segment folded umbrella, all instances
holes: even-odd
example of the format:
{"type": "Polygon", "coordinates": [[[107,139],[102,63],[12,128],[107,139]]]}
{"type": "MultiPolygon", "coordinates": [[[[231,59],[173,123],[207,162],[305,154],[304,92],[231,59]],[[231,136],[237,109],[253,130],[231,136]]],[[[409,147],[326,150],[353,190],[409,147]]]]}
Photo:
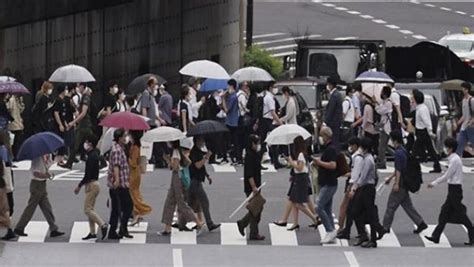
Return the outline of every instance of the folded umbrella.
{"type": "Polygon", "coordinates": [[[23,144],[20,148],[17,157],[18,161],[25,160],[32,160],[43,155],[52,153],[64,146],[64,142],[62,138],[55,134],[51,132],[42,132],[34,135],[28,138],[23,144]]]}
{"type": "Polygon", "coordinates": [[[217,63],[207,60],[197,60],[189,63],[179,70],[179,74],[186,75],[201,78],[224,79],[229,79],[230,77],[226,70],[222,66],[217,63]]]}
{"type": "Polygon", "coordinates": [[[134,95],[142,93],[147,87],[147,83],[150,77],[155,77],[160,85],[166,83],[166,80],[162,77],[158,75],[150,73],[146,74],[144,74],[133,79],[131,83],[130,83],[125,91],[126,95],[134,95]]]}
{"type": "Polygon", "coordinates": [[[94,82],[96,81],[92,74],[85,68],[77,65],[72,64],[70,65],[63,66],[55,70],[49,79],[50,82],[67,83],[81,83],[94,82]]]}
{"type": "Polygon", "coordinates": [[[218,133],[227,132],[229,131],[227,127],[222,123],[216,121],[210,120],[206,120],[204,121],[198,122],[195,126],[189,129],[187,133],[187,136],[194,136],[211,134],[218,133]]]}
{"type": "Polygon", "coordinates": [[[6,82],[0,82],[0,93],[19,94],[30,94],[30,91],[22,84],[18,82],[14,81],[8,81],[6,82]]]}
{"type": "Polygon", "coordinates": [[[150,128],[145,117],[127,111],[125,112],[119,112],[113,113],[107,116],[100,122],[100,126],[119,128],[123,128],[127,130],[146,130],[150,129],[150,128]]]}
{"type": "Polygon", "coordinates": [[[112,127],[108,129],[99,142],[99,148],[100,152],[102,155],[104,154],[112,148],[113,140],[113,134],[114,132],[117,128],[112,127]]]}
{"type": "Polygon", "coordinates": [[[222,89],[226,89],[227,87],[227,85],[228,79],[206,79],[201,85],[199,92],[210,92],[222,89]]]}
{"type": "Polygon", "coordinates": [[[182,132],[178,129],[172,127],[162,126],[161,126],[146,132],[141,139],[141,141],[150,143],[159,142],[168,142],[180,140],[186,138],[186,137],[183,132],[182,132]]]}
{"type": "Polygon", "coordinates": [[[305,129],[298,125],[294,124],[285,124],[287,125],[282,125],[276,128],[269,133],[265,141],[269,145],[287,145],[292,144],[296,137],[301,136],[305,140],[311,137],[311,134],[305,129]]]}

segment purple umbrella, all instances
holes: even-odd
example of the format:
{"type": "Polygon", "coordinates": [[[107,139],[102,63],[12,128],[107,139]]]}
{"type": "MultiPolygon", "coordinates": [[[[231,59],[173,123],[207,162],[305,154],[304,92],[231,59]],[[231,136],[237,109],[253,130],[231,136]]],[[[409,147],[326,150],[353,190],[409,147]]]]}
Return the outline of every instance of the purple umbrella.
{"type": "Polygon", "coordinates": [[[19,94],[30,94],[29,90],[22,84],[18,82],[14,81],[8,81],[6,82],[0,82],[0,93],[19,94]]]}

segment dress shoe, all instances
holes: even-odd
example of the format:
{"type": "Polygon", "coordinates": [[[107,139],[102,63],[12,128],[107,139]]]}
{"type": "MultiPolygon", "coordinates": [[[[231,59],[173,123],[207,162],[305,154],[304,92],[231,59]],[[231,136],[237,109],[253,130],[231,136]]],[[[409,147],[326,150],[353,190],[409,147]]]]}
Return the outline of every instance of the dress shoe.
{"type": "Polygon", "coordinates": [[[180,227],[178,228],[180,232],[191,232],[195,229],[198,229],[196,228],[191,229],[186,226],[182,226],[184,227],[180,227]]]}
{"type": "Polygon", "coordinates": [[[58,164],[58,166],[65,169],[70,169],[68,170],[72,169],[72,164],[66,164],[68,163],[64,164],[58,164]]]}
{"type": "Polygon", "coordinates": [[[14,230],[8,229],[7,233],[5,233],[7,234],[0,239],[7,241],[8,241],[17,237],[13,231],[14,230]]]}
{"type": "Polygon", "coordinates": [[[436,244],[440,243],[439,242],[439,237],[438,239],[434,237],[430,236],[425,236],[426,239],[436,244]]]}
{"type": "Polygon", "coordinates": [[[239,222],[238,220],[237,224],[239,232],[242,236],[245,236],[245,228],[240,220],[239,222]]]}
{"type": "Polygon", "coordinates": [[[361,245],[362,248],[377,248],[377,243],[374,241],[367,241],[362,244],[361,245]]]}
{"type": "Polygon", "coordinates": [[[414,234],[418,234],[422,232],[423,231],[428,228],[428,227],[425,222],[422,222],[421,224],[416,227],[418,228],[413,231],[414,234]]]}
{"type": "Polygon", "coordinates": [[[287,226],[287,222],[282,222],[274,221],[276,222],[272,222],[276,225],[282,227],[286,227],[287,226]]]}
{"type": "Polygon", "coordinates": [[[474,246],[474,240],[470,240],[469,242],[465,242],[464,245],[469,246],[474,246]]]}
{"type": "Polygon", "coordinates": [[[275,171],[276,170],[281,169],[285,167],[286,167],[286,166],[279,163],[278,163],[274,164],[275,171]]]}
{"type": "Polygon", "coordinates": [[[159,234],[157,235],[164,236],[170,236],[171,234],[171,232],[167,231],[162,231],[157,233],[159,234]]]}
{"type": "Polygon", "coordinates": [[[25,237],[29,235],[27,234],[22,230],[15,229],[14,232],[15,234],[21,237],[25,237]]]}
{"type": "Polygon", "coordinates": [[[441,173],[442,172],[441,168],[434,168],[434,169],[429,171],[429,173],[441,173]]]}
{"type": "Polygon", "coordinates": [[[286,230],[288,230],[289,231],[293,231],[301,229],[300,228],[299,224],[295,224],[297,225],[294,225],[286,230]]]}
{"type": "Polygon", "coordinates": [[[133,239],[133,236],[128,233],[119,233],[119,237],[124,238],[124,237],[129,239],[133,239]]]}
{"type": "Polygon", "coordinates": [[[170,226],[173,228],[179,229],[177,228],[179,228],[179,224],[178,223],[174,223],[170,226]]]}
{"type": "Polygon", "coordinates": [[[220,224],[214,224],[210,226],[208,226],[209,233],[210,232],[211,232],[216,229],[220,227],[222,225],[220,224]]]}
{"type": "Polygon", "coordinates": [[[261,170],[268,170],[268,167],[263,166],[262,164],[261,166],[261,170]]]}
{"type": "Polygon", "coordinates": [[[367,237],[361,237],[352,245],[355,246],[360,246],[364,243],[369,241],[367,237]]]}
{"type": "Polygon", "coordinates": [[[386,234],[390,231],[388,231],[383,228],[382,228],[378,231],[376,232],[378,233],[377,240],[381,240],[385,234],[386,234]]]}
{"type": "Polygon", "coordinates": [[[112,240],[118,240],[122,238],[123,237],[119,236],[116,232],[109,232],[107,238],[107,239],[112,240]]]}
{"type": "Polygon", "coordinates": [[[89,233],[87,236],[82,238],[82,240],[86,240],[95,239],[98,237],[96,236],[98,235],[89,233]]]}
{"type": "Polygon", "coordinates": [[[339,232],[336,237],[337,239],[341,239],[350,240],[350,233],[349,235],[346,231],[342,230],[344,231],[339,232]]]}
{"type": "Polygon", "coordinates": [[[101,226],[100,231],[101,229],[101,240],[104,240],[107,236],[109,227],[108,224],[103,224],[105,225],[101,226]]]}
{"type": "Polygon", "coordinates": [[[50,238],[51,236],[52,238],[61,236],[65,234],[64,232],[61,232],[57,230],[54,230],[56,231],[52,231],[50,234],[50,238]]]}
{"type": "Polygon", "coordinates": [[[261,235],[255,235],[257,236],[253,236],[249,238],[250,240],[261,241],[265,240],[265,236],[261,235]]]}

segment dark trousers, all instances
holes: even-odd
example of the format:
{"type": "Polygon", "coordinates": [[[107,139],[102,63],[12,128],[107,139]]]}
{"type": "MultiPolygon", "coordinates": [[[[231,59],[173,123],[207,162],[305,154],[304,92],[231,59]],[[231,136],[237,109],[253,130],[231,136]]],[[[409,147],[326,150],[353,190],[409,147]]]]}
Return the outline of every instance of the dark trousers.
{"type": "Polygon", "coordinates": [[[7,192],[7,198],[9,207],[10,217],[13,216],[14,210],[14,203],[13,192],[9,192],[8,194],[7,192]]]}
{"type": "MultiPolygon", "coordinates": [[[[249,210],[246,215],[241,219],[240,218],[239,223],[243,225],[245,229],[245,227],[250,226],[250,237],[255,237],[259,235],[259,232],[258,225],[261,219],[261,213],[260,213],[256,216],[254,216],[249,210]]],[[[247,198],[250,194],[251,193],[246,193],[247,198]]]]}
{"type": "Polygon", "coordinates": [[[118,188],[116,189],[109,189],[109,193],[111,201],[111,211],[109,223],[110,225],[110,231],[115,234],[120,219],[120,227],[119,234],[128,234],[127,224],[132,212],[132,201],[129,192],[129,188],[118,188]]]}
{"type": "Polygon", "coordinates": [[[74,146],[71,152],[67,162],[67,165],[72,165],[76,156],[78,152],[82,151],[82,145],[85,137],[95,134],[94,133],[91,128],[82,128],[78,127],[75,133],[75,135],[74,146]]]}
{"type": "Polygon", "coordinates": [[[447,198],[444,204],[442,205],[438,220],[438,224],[431,235],[438,241],[447,223],[451,223],[460,224],[464,225],[468,231],[469,239],[472,243],[474,240],[474,232],[472,223],[467,215],[466,208],[462,203],[463,196],[462,185],[454,185],[448,184],[448,193],[447,198]]]}
{"type": "Polygon", "coordinates": [[[377,209],[375,205],[375,187],[372,183],[358,188],[354,196],[354,201],[352,209],[353,214],[358,232],[359,233],[365,233],[365,224],[368,223],[371,229],[371,233],[370,240],[375,242],[377,237],[377,232],[382,232],[383,228],[379,221],[377,209]]]}
{"type": "MultiPolygon", "coordinates": [[[[262,141],[263,142],[266,138],[269,132],[273,130],[274,126],[273,125],[273,120],[264,118],[263,120],[262,118],[260,125],[259,124],[260,133],[260,137],[262,141]]],[[[271,163],[275,165],[278,165],[278,146],[270,146],[268,151],[271,159],[271,163]]],[[[267,151],[266,146],[266,142],[262,147],[262,151],[265,152],[267,151]]]]}
{"type": "Polygon", "coordinates": [[[248,145],[250,133],[250,129],[249,126],[244,126],[242,125],[237,128],[237,138],[239,141],[239,146],[237,152],[238,155],[240,155],[240,160],[242,160],[243,151],[248,145]]]}
{"type": "Polygon", "coordinates": [[[230,133],[232,149],[231,159],[236,162],[241,162],[242,160],[242,151],[241,147],[238,133],[239,133],[238,127],[227,126],[230,131],[230,133]],[[240,154],[239,156],[239,152],[240,150],[240,154]]]}
{"type": "Polygon", "coordinates": [[[428,154],[431,159],[434,163],[434,169],[436,170],[440,170],[441,168],[439,162],[440,158],[435,149],[431,138],[429,134],[427,129],[420,130],[416,129],[416,139],[414,145],[414,147],[415,155],[423,161],[426,159],[426,151],[428,151],[428,154]]]}
{"type": "Polygon", "coordinates": [[[19,131],[12,131],[15,137],[14,136],[14,141],[11,149],[13,154],[13,158],[16,158],[16,156],[21,145],[22,145],[24,138],[24,134],[22,130],[17,130],[19,131]]]}
{"type": "Polygon", "coordinates": [[[370,151],[373,155],[377,155],[378,151],[379,141],[379,134],[372,134],[365,131],[364,132],[364,136],[372,140],[372,147],[370,151]]]}
{"type": "Polygon", "coordinates": [[[205,191],[203,187],[202,182],[191,178],[191,182],[190,187],[188,193],[188,202],[189,206],[194,207],[198,205],[196,204],[199,204],[201,208],[205,218],[206,222],[207,225],[210,226],[214,225],[210,214],[209,207],[210,207],[209,200],[205,191]],[[193,201],[196,201],[200,203],[193,203],[193,201]]]}

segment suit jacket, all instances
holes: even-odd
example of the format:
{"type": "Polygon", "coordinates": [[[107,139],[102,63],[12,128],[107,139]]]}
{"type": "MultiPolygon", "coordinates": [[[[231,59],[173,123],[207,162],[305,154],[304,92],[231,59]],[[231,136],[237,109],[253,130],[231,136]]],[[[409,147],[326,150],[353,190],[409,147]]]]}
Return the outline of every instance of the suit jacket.
{"type": "Polygon", "coordinates": [[[342,109],[342,95],[336,89],[332,94],[330,97],[328,104],[326,107],[325,116],[324,122],[331,128],[337,128],[341,127],[343,118],[342,109]]]}

